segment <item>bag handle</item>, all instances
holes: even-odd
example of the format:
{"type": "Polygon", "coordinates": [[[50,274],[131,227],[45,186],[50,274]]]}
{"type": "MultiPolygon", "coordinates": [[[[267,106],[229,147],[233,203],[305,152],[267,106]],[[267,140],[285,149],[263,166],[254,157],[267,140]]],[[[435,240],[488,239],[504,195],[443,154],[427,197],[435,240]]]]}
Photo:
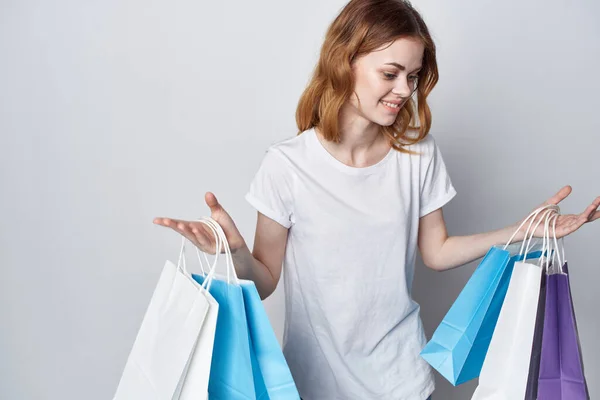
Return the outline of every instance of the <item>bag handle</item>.
{"type": "MultiPolygon", "coordinates": [[[[221,238],[217,231],[213,225],[202,220],[198,220],[198,222],[205,224],[212,232],[215,237],[215,258],[211,267],[208,274],[204,271],[202,262],[200,258],[200,252],[199,247],[195,246],[197,257],[200,264],[203,275],[206,275],[203,284],[205,287],[205,289],[209,291],[215,274],[219,255],[221,254],[221,250],[223,246],[221,238]]],[[[209,263],[208,258],[205,252],[202,252],[208,265],[209,263]]]]}
{"type": "MultiPolygon", "coordinates": [[[[503,248],[503,250],[507,250],[506,249],[512,242],[514,238],[527,221],[533,217],[533,219],[530,223],[529,227],[530,228],[533,221],[538,214],[542,211],[550,208],[555,209],[558,211],[561,209],[556,205],[551,204],[544,206],[540,207],[532,212],[521,224],[515,231],[503,248]]],[[[525,238],[527,238],[527,233],[529,232],[529,228],[528,229],[525,238]]],[[[521,248],[521,253],[523,250],[523,248],[521,248]]]]}
{"type": "Polygon", "coordinates": [[[554,262],[554,257],[558,248],[554,247],[550,235],[550,221],[555,221],[559,214],[555,213],[547,217],[545,221],[544,230],[544,247],[546,251],[546,256],[545,260],[541,258],[539,265],[545,269],[547,274],[551,264],[554,262]],[[541,265],[545,263],[545,267],[541,265]],[[549,255],[552,253],[552,256],[549,255]]]}
{"type": "Polygon", "coordinates": [[[527,243],[527,246],[525,250],[526,255],[530,251],[531,247],[530,245],[531,241],[534,236],[535,232],[542,221],[544,221],[544,232],[542,236],[542,251],[547,250],[548,244],[546,232],[547,232],[548,221],[552,214],[557,212],[553,209],[547,209],[542,215],[542,216],[533,228],[531,228],[532,222],[527,230],[523,244],[527,243]]]}
{"type": "Polygon", "coordinates": [[[545,268],[547,273],[549,273],[550,265],[555,263],[555,261],[558,261],[558,265],[559,273],[563,273],[563,266],[565,262],[564,241],[561,237],[562,251],[562,259],[559,249],[558,241],[556,235],[556,222],[560,214],[559,213],[555,213],[546,220],[544,236],[544,240],[547,241],[545,245],[548,249],[547,250],[548,255],[550,253],[550,249],[552,246],[552,258],[546,256],[545,268]],[[553,233],[551,237],[550,233],[550,221],[552,221],[552,225],[553,233]]]}
{"type": "Polygon", "coordinates": [[[556,256],[558,262],[559,268],[559,273],[564,274],[563,267],[566,262],[565,252],[564,245],[564,236],[561,240],[562,255],[562,259],[561,260],[560,255],[558,252],[558,241],[556,235],[556,222],[557,218],[556,217],[553,221],[553,239],[555,244],[556,254],[553,254],[553,262],[554,260],[554,256],[556,256]]]}
{"type": "MultiPolygon", "coordinates": [[[[538,227],[543,219],[545,223],[544,228],[543,242],[542,249],[542,256],[543,256],[545,249],[547,253],[546,229],[549,217],[553,214],[558,214],[557,210],[553,207],[544,207],[545,210],[542,215],[542,218],[540,218],[532,229],[532,225],[535,220],[535,218],[531,220],[525,235],[525,238],[522,243],[521,250],[519,254],[523,254],[523,249],[525,248],[524,259],[526,259],[528,253],[531,248],[530,244],[538,227]],[[527,247],[524,247],[527,242],[527,247]]],[[[542,210],[538,210],[540,211],[535,213],[536,217],[542,210]]],[[[543,259],[543,257],[540,257],[540,266],[543,259]]]]}
{"type": "MultiPolygon", "coordinates": [[[[233,279],[233,284],[240,285],[233,263],[231,251],[225,234],[221,226],[213,218],[209,217],[201,217],[198,221],[203,223],[207,225],[214,231],[220,240],[217,241],[218,245],[215,250],[218,255],[224,247],[225,253],[226,264],[227,270],[227,283],[231,284],[233,279]]],[[[215,263],[209,274],[213,274],[214,275],[216,263],[215,263]]],[[[200,261],[200,253],[198,248],[196,248],[197,256],[200,261]]]]}
{"type": "MultiPolygon", "coordinates": [[[[562,259],[559,250],[558,241],[556,237],[556,222],[560,213],[554,213],[554,214],[546,218],[544,229],[544,242],[543,249],[545,249],[547,254],[545,262],[545,267],[546,273],[549,273],[550,265],[558,261],[559,273],[563,273],[563,267],[565,260],[564,241],[561,237],[562,251],[562,259]],[[550,220],[552,222],[553,236],[550,235],[550,220]],[[552,253],[551,259],[548,254],[552,253]]],[[[541,267],[544,262],[540,262],[541,267]]]]}
{"type": "MultiPolygon", "coordinates": [[[[201,219],[197,219],[196,222],[199,222],[207,226],[212,232],[215,238],[215,257],[218,257],[218,254],[221,254],[222,247],[221,239],[213,225],[201,219]]],[[[198,248],[196,248],[196,251],[201,270],[203,275],[208,275],[211,271],[216,263],[217,262],[213,261],[213,266],[209,267],[209,272],[207,273],[204,268],[204,265],[199,255],[202,253],[207,264],[210,265],[210,261],[209,261],[206,252],[200,252],[198,248]]]]}
{"type": "MultiPolygon", "coordinates": [[[[199,250],[197,246],[194,246],[198,255],[198,258],[202,272],[206,277],[204,281],[201,286],[206,290],[210,290],[211,285],[214,275],[218,261],[220,251],[215,252],[215,258],[208,274],[205,273],[204,267],[201,260],[199,256],[199,250]]],[[[191,277],[191,273],[188,271],[186,262],[185,251],[185,244],[189,240],[182,236],[182,241],[180,251],[177,268],[181,270],[186,276],[191,277]]],[[[209,228],[212,232],[215,238],[216,246],[219,250],[222,248],[221,239],[214,227],[210,225],[205,223],[209,228]]],[[[209,263],[208,258],[207,258],[205,253],[205,258],[208,265],[209,263]]],[[[203,223],[205,221],[198,221],[203,223]]]]}

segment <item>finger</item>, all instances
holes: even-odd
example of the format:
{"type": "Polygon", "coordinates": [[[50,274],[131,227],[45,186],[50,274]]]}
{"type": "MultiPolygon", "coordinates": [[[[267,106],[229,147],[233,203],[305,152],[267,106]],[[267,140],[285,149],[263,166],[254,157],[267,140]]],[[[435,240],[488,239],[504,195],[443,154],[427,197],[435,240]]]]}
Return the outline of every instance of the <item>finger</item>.
{"type": "Polygon", "coordinates": [[[161,217],[159,218],[155,218],[153,222],[156,224],[167,227],[171,228],[179,223],[184,222],[183,220],[173,219],[171,218],[161,217]]]}
{"type": "Polygon", "coordinates": [[[165,226],[166,226],[166,221],[170,220],[168,218],[160,217],[156,217],[158,218],[154,218],[153,223],[158,225],[165,226]]]}
{"type": "Polygon", "coordinates": [[[600,205],[600,197],[597,197],[579,216],[579,218],[585,222],[587,222],[597,210],[600,205]]]}
{"type": "Polygon", "coordinates": [[[185,221],[182,221],[173,226],[174,231],[175,230],[185,237],[196,246],[200,247],[201,245],[196,236],[192,231],[192,228],[190,223],[185,221]]]}
{"type": "Polygon", "coordinates": [[[192,227],[192,232],[198,236],[200,241],[203,246],[201,249],[205,252],[212,254],[216,254],[217,248],[217,240],[215,237],[215,233],[209,227],[202,223],[192,227]]]}
{"type": "Polygon", "coordinates": [[[553,196],[543,203],[542,206],[544,206],[552,204],[556,205],[558,204],[563,200],[572,192],[572,187],[569,185],[567,185],[562,188],[553,196]]]}
{"type": "Polygon", "coordinates": [[[204,227],[203,224],[194,224],[190,226],[192,234],[196,237],[197,240],[201,245],[203,249],[208,249],[211,245],[212,241],[210,240],[213,235],[209,232],[207,232],[207,228],[204,227]]]}
{"type": "Polygon", "coordinates": [[[594,221],[598,219],[600,219],[600,211],[596,211],[590,218],[588,222],[590,222],[594,221]]]}
{"type": "Polygon", "coordinates": [[[196,229],[196,233],[194,233],[194,224],[189,221],[162,217],[164,218],[156,218],[153,222],[159,225],[167,227],[172,229],[189,240],[195,245],[204,251],[210,249],[211,247],[210,235],[205,231],[201,232],[196,229]]]}
{"type": "Polygon", "coordinates": [[[597,212],[599,207],[600,207],[600,196],[593,201],[591,205],[587,207],[585,211],[582,213],[582,217],[585,218],[586,222],[587,222],[591,221],[594,216],[597,212]]]}

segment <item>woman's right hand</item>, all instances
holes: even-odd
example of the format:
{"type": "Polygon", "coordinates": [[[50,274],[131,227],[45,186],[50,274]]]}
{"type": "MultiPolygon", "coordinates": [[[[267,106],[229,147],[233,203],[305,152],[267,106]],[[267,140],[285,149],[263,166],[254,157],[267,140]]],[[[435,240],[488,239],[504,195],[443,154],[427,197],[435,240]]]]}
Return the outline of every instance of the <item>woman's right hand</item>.
{"type": "MultiPolygon", "coordinates": [[[[210,254],[216,254],[216,243],[214,235],[211,229],[203,223],[198,221],[189,221],[161,217],[153,219],[155,224],[170,228],[184,236],[200,249],[203,252],[210,254]]],[[[231,217],[219,203],[215,195],[208,191],[205,196],[205,200],[211,211],[211,217],[222,227],[232,252],[247,245],[244,240],[231,217]]],[[[223,248],[221,252],[225,252],[223,248]]]]}

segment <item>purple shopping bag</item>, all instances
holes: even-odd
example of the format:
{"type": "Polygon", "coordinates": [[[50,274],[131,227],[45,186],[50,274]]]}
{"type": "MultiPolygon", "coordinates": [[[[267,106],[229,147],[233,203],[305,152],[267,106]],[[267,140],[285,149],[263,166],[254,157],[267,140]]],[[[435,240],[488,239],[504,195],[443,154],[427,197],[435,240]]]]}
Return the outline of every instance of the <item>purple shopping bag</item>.
{"type": "Polygon", "coordinates": [[[551,274],[547,276],[546,289],[546,300],[544,318],[544,323],[538,385],[538,398],[545,400],[588,400],[589,396],[585,379],[578,335],[570,288],[567,266],[565,262],[562,273],[551,274]]]}

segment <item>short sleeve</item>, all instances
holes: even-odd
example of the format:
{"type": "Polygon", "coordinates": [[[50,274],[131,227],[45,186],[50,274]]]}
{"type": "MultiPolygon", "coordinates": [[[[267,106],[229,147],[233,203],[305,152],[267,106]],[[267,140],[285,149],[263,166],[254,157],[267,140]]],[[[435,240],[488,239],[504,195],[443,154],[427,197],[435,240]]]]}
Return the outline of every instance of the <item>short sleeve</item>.
{"type": "Polygon", "coordinates": [[[245,198],[257,211],[287,228],[292,227],[293,205],[293,177],[291,174],[291,169],[284,155],[275,149],[269,149],[266,153],[251,183],[245,198]]]}
{"type": "Polygon", "coordinates": [[[440,208],[450,201],[456,194],[456,192],[446,168],[441,152],[436,143],[433,137],[429,134],[424,141],[425,146],[424,153],[421,157],[420,180],[420,204],[419,217],[424,216],[440,208]]]}

